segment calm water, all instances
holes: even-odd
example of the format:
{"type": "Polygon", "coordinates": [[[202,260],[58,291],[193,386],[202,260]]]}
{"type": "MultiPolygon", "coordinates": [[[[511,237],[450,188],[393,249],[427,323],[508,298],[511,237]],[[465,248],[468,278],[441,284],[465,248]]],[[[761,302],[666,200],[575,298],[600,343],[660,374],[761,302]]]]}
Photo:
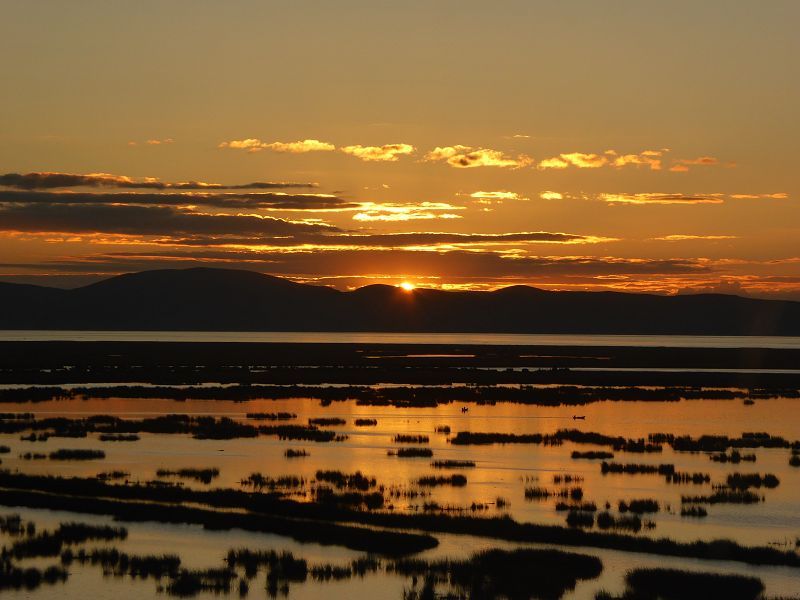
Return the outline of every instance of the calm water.
{"type": "Polygon", "coordinates": [[[392,333],[370,332],[229,332],[181,331],[86,331],[0,330],[0,341],[154,341],[177,342],[239,342],[284,343],[359,343],[382,344],[444,344],[598,346],[719,348],[761,348],[800,349],[800,337],[762,336],[705,336],[611,335],[533,334],[461,333],[392,333]]]}
{"type": "MultiPolygon", "coordinates": [[[[673,463],[679,471],[710,473],[713,483],[722,483],[731,472],[775,473],[781,480],[779,488],[763,491],[766,501],[755,505],[712,505],[707,519],[680,518],[680,494],[711,494],[712,485],[670,485],[657,475],[601,475],[598,461],[572,460],[572,450],[607,449],[567,443],[557,448],[533,445],[452,446],[443,434],[433,433],[437,425],[449,425],[454,433],[465,430],[522,433],[551,432],[564,427],[637,438],[655,432],[693,435],[722,434],[737,436],[745,431],[763,431],[792,440],[800,439],[800,419],[786,417],[797,414],[797,399],[758,400],[753,407],[739,401],[601,402],[581,407],[542,407],[499,403],[493,406],[469,405],[469,411],[462,414],[460,402],[431,409],[359,406],[354,402],[335,402],[325,408],[312,399],[179,402],[149,399],[89,399],[3,406],[3,411],[34,411],[38,416],[112,414],[130,418],[173,413],[224,415],[243,420],[245,412],[296,412],[298,424],[319,416],[344,418],[348,424],[334,429],[349,436],[343,443],[282,442],[272,437],[226,440],[197,440],[181,435],[142,435],[140,442],[103,444],[94,438],[22,442],[17,435],[0,435],[0,443],[12,447],[3,457],[3,468],[64,475],[92,475],[111,468],[129,471],[132,479],[154,480],[158,468],[219,467],[221,474],[211,486],[238,488],[241,479],[256,471],[270,476],[297,475],[312,479],[317,469],[359,470],[388,486],[408,486],[414,479],[434,473],[429,459],[399,459],[386,454],[399,446],[391,440],[398,433],[429,435],[435,459],[475,460],[477,468],[462,471],[469,480],[464,488],[435,487],[428,499],[443,505],[466,506],[473,502],[490,503],[489,516],[506,512],[518,520],[563,525],[565,514],[554,511],[555,500],[528,501],[523,497],[526,484],[556,489],[552,475],[569,473],[583,477],[584,500],[614,506],[622,499],[656,498],[663,511],[650,517],[657,527],[638,535],[666,536],[683,540],[731,538],[745,544],[792,548],[800,533],[800,470],[788,467],[788,449],[756,449],[757,462],[736,465],[712,463],[705,454],[674,453],[666,446],[662,455],[615,453],[617,462],[673,463]],[[108,453],[104,461],[55,463],[19,460],[20,452],[47,452],[56,448],[100,448],[108,453]],[[303,448],[311,453],[307,458],[288,460],[282,454],[287,447],[303,448]],[[354,427],[354,418],[377,418],[378,427],[354,427]],[[493,504],[498,496],[511,502],[507,511],[499,511],[493,504]],[[586,421],[573,421],[575,411],[586,416],[586,421]]],[[[118,547],[134,553],[177,552],[191,568],[218,567],[229,547],[288,549],[312,562],[346,562],[358,554],[339,548],[297,543],[277,536],[240,532],[206,532],[196,527],[144,523],[129,525],[132,536],[118,547]]],[[[602,550],[570,548],[602,557],[606,569],[600,579],[581,583],[570,598],[591,599],[599,588],[621,591],[624,572],[634,566],[661,566],[754,574],[764,579],[770,596],[794,594],[800,589],[800,570],[660,557],[602,550]]],[[[97,597],[144,598],[157,596],[153,582],[104,579],[96,568],[73,566],[74,576],[65,586],[44,587],[31,596],[9,592],[8,597],[62,598],[97,597]]],[[[338,583],[309,583],[292,586],[290,598],[401,598],[405,580],[393,576],[377,575],[338,583]]],[[[494,540],[436,534],[442,545],[423,556],[463,556],[484,548],[514,546],[494,540]]],[[[46,525],[60,520],[103,521],[101,517],[26,510],[21,512],[46,525]]],[[[395,511],[414,511],[420,500],[395,500],[395,511]]],[[[250,597],[263,597],[263,582],[251,585],[250,597]]]]}

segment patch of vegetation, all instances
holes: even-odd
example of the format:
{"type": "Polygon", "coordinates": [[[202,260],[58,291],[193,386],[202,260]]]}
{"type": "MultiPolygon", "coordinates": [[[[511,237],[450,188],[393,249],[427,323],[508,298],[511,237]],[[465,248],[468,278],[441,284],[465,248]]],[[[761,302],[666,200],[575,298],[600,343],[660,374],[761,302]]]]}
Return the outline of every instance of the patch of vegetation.
{"type": "Polygon", "coordinates": [[[707,510],[701,506],[690,506],[686,507],[682,507],[680,513],[682,517],[691,517],[702,518],[707,516],[708,514],[707,510]]]}
{"type": "Polygon", "coordinates": [[[682,503],[695,504],[719,504],[723,503],[732,504],[753,504],[763,501],[762,497],[749,490],[737,490],[721,488],[709,495],[687,496],[681,496],[682,503]]]}
{"type": "Polygon", "coordinates": [[[729,453],[722,452],[709,454],[709,457],[713,462],[738,464],[742,462],[756,462],[757,458],[755,454],[743,454],[735,450],[729,453]]]}
{"type": "Polygon", "coordinates": [[[615,517],[606,511],[597,514],[597,524],[600,529],[618,529],[629,530],[635,532],[639,532],[642,527],[642,519],[637,515],[623,515],[615,517]]]}
{"type": "Polygon", "coordinates": [[[63,523],[53,531],[43,531],[16,541],[8,548],[4,547],[2,551],[3,558],[12,557],[17,560],[27,558],[50,557],[59,555],[65,545],[79,544],[92,540],[104,540],[125,539],[127,535],[127,529],[120,527],[96,526],[78,523],[63,523]]]}
{"type": "Polygon", "coordinates": [[[386,571],[422,580],[426,583],[419,590],[416,586],[403,594],[407,600],[439,597],[450,598],[559,598],[574,587],[578,581],[597,578],[602,571],[602,562],[596,557],[553,550],[520,549],[512,551],[492,550],[479,553],[466,560],[444,560],[432,562],[416,559],[405,559],[387,564],[386,571]],[[441,586],[446,589],[440,590],[436,587],[441,586]]]}
{"type": "Polygon", "coordinates": [[[246,418],[254,420],[279,421],[293,420],[297,418],[297,414],[286,412],[250,412],[246,414],[246,418]]]}
{"type": "Polygon", "coordinates": [[[430,464],[433,468],[448,469],[469,468],[473,468],[477,465],[474,461],[468,460],[461,460],[448,459],[444,460],[440,460],[434,461],[430,464]]]}
{"type": "Polygon", "coordinates": [[[344,419],[336,417],[321,417],[317,418],[308,418],[308,425],[323,426],[337,426],[346,425],[347,421],[344,419]]]}
{"type": "Polygon", "coordinates": [[[48,567],[43,570],[35,567],[20,568],[7,560],[2,560],[0,563],[0,590],[17,590],[24,589],[30,591],[35,590],[43,584],[51,585],[65,582],[68,577],[68,572],[59,566],[52,566],[48,567]]]}
{"type": "Polygon", "coordinates": [[[593,527],[595,518],[593,513],[576,510],[570,510],[566,518],[567,525],[571,527],[582,527],[589,528],[593,527]]]}
{"type": "Polygon", "coordinates": [[[377,482],[375,478],[366,476],[359,471],[349,474],[333,470],[318,470],[315,475],[317,481],[329,483],[340,489],[344,488],[365,491],[376,486],[377,482]]]}
{"type": "Polygon", "coordinates": [[[779,479],[773,474],[764,474],[766,475],[733,473],[728,475],[727,480],[728,487],[737,490],[745,490],[751,488],[759,488],[764,487],[770,489],[776,488],[780,483],[779,479]]]}
{"type": "Polygon", "coordinates": [[[284,456],[287,458],[297,458],[311,456],[305,449],[294,449],[290,448],[284,451],[284,456]]]}
{"type": "Polygon", "coordinates": [[[659,512],[660,508],[659,503],[653,499],[637,499],[633,500],[627,501],[620,500],[618,504],[618,509],[620,513],[625,513],[630,512],[636,514],[655,513],[659,512]]]}
{"type": "MultiPolygon", "coordinates": [[[[727,600],[754,600],[761,597],[764,590],[763,582],[757,578],[738,575],[720,574],[657,568],[631,570],[626,576],[627,589],[620,600],[707,600],[711,598],[723,598],[727,600]]],[[[616,600],[612,595],[601,593],[596,596],[596,600],[616,600]]]]}
{"type": "Polygon", "coordinates": [[[655,474],[665,476],[672,476],[675,472],[675,468],[674,464],[632,464],[612,463],[604,461],[601,466],[601,472],[605,474],[655,474]]]}
{"type": "Polygon", "coordinates": [[[306,484],[306,480],[302,477],[287,475],[274,478],[258,473],[252,473],[246,478],[240,481],[240,485],[244,487],[251,487],[255,492],[260,492],[265,489],[274,490],[280,488],[298,488],[302,487],[306,484]]]}
{"type": "Polygon", "coordinates": [[[425,435],[419,435],[399,434],[394,436],[393,442],[398,443],[426,444],[430,442],[429,436],[425,435]]]}
{"type": "Polygon", "coordinates": [[[365,426],[377,426],[378,422],[377,419],[369,418],[359,418],[354,420],[354,425],[362,427],[365,426]]]}
{"type": "Polygon", "coordinates": [[[422,477],[417,480],[417,484],[424,487],[430,487],[446,485],[457,487],[464,487],[467,483],[467,479],[464,475],[458,474],[454,474],[449,476],[430,476],[422,477]]]}
{"type": "Polygon", "coordinates": [[[207,468],[203,469],[191,468],[182,468],[177,470],[160,469],[156,472],[158,477],[176,477],[195,480],[205,484],[210,484],[212,480],[219,476],[220,472],[218,468],[207,468]]]}
{"type": "Polygon", "coordinates": [[[101,434],[97,437],[100,441],[109,442],[132,442],[141,440],[139,434],[101,434]]]}
{"type": "Polygon", "coordinates": [[[130,473],[126,471],[118,470],[112,470],[114,471],[101,472],[95,477],[100,481],[110,481],[117,480],[126,479],[130,477],[130,473]]]}
{"type": "Polygon", "coordinates": [[[50,460],[66,461],[67,460],[94,460],[106,458],[105,452],[101,450],[85,449],[59,449],[52,452],[50,452],[48,456],[50,460]]]}
{"type": "Polygon", "coordinates": [[[390,450],[386,453],[391,456],[396,456],[400,458],[418,458],[416,457],[428,458],[433,456],[433,451],[428,448],[411,447],[407,448],[399,448],[396,450],[390,450]]]}
{"type": "Polygon", "coordinates": [[[697,485],[710,483],[711,479],[709,473],[696,473],[676,472],[666,476],[667,483],[678,484],[693,484],[697,485]]]}

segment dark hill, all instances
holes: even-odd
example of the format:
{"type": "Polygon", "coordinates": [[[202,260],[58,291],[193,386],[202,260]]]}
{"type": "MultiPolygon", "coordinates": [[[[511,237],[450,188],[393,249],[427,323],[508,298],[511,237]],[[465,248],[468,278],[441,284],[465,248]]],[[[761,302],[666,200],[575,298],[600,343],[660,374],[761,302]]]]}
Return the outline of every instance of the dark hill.
{"type": "Polygon", "coordinates": [[[301,284],[249,271],[203,268],[182,270],[161,270],[123,275],[73,290],[0,283],[0,329],[196,330],[483,332],[541,333],[761,335],[800,335],[800,302],[761,300],[716,294],[672,296],[602,292],[551,292],[521,285],[490,292],[457,292],[421,289],[408,292],[392,286],[374,285],[343,293],[331,288],[301,284]]]}

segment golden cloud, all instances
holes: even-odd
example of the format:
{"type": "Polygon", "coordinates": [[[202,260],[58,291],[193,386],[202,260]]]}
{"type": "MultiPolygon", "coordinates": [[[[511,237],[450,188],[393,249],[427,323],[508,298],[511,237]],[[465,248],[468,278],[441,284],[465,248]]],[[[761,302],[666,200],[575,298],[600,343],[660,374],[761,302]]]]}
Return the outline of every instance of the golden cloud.
{"type": "Polygon", "coordinates": [[[675,161],[673,165],[669,170],[672,172],[687,172],[693,166],[715,166],[719,164],[719,158],[708,156],[702,156],[692,159],[679,159],[675,161]]]}
{"type": "Polygon", "coordinates": [[[554,158],[545,159],[539,162],[538,167],[540,169],[565,169],[569,167],[570,163],[563,159],[559,157],[552,157],[554,158]]]}
{"type": "Polygon", "coordinates": [[[471,150],[471,147],[462,145],[453,145],[455,146],[436,147],[425,155],[424,160],[427,161],[437,161],[446,160],[465,151],[471,150]]]}
{"type": "Polygon", "coordinates": [[[283,153],[304,153],[320,151],[331,151],[335,150],[335,145],[315,139],[307,139],[294,142],[274,142],[268,143],[256,138],[248,138],[241,140],[233,140],[220,143],[218,147],[244,150],[250,153],[259,152],[265,150],[270,150],[283,153]]]}
{"type": "Polygon", "coordinates": [[[608,157],[599,154],[589,153],[573,152],[571,153],[563,153],[556,157],[545,159],[539,162],[538,169],[564,169],[570,166],[574,166],[580,168],[598,168],[608,164],[608,157]]]}
{"type": "Polygon", "coordinates": [[[773,193],[751,194],[732,194],[729,198],[736,199],[788,199],[788,194],[783,192],[779,193],[773,193]]]}
{"type": "Polygon", "coordinates": [[[683,241],[706,240],[712,241],[717,240],[723,240],[738,239],[739,236],[725,235],[703,235],[681,234],[674,234],[665,236],[653,238],[651,239],[658,241],[683,241]]]}
{"type": "Polygon", "coordinates": [[[353,220],[365,222],[370,221],[386,221],[390,222],[416,220],[445,219],[458,219],[462,216],[448,211],[464,210],[464,207],[439,202],[403,203],[381,203],[365,202],[361,204],[360,211],[353,215],[353,220]]]}
{"type": "Polygon", "coordinates": [[[598,198],[608,203],[645,205],[648,204],[719,204],[723,203],[723,199],[719,194],[697,195],[654,193],[642,193],[628,194],[620,193],[615,194],[607,193],[599,194],[598,198]]]}
{"type": "Polygon", "coordinates": [[[416,151],[415,147],[409,144],[401,143],[378,146],[370,146],[354,145],[342,147],[341,151],[345,153],[356,157],[364,161],[373,162],[394,162],[398,160],[400,156],[412,154],[416,151]]]}
{"type": "Polygon", "coordinates": [[[455,154],[447,158],[446,162],[451,166],[457,168],[496,167],[518,169],[529,165],[533,163],[533,159],[525,154],[514,157],[508,156],[500,151],[489,149],[478,149],[472,151],[455,154]]]}
{"type": "Polygon", "coordinates": [[[477,191],[470,194],[471,198],[482,200],[498,201],[509,200],[528,200],[528,198],[521,197],[518,193],[507,191],[477,191]]]}
{"type": "Polygon", "coordinates": [[[564,198],[563,194],[558,192],[552,191],[544,191],[540,193],[540,198],[547,200],[560,200],[564,198]]]}
{"type": "Polygon", "coordinates": [[[616,167],[624,167],[629,165],[633,165],[637,166],[646,165],[652,170],[661,170],[663,151],[657,150],[646,150],[636,154],[626,154],[618,155],[615,151],[611,150],[606,152],[611,157],[611,164],[616,167]]]}

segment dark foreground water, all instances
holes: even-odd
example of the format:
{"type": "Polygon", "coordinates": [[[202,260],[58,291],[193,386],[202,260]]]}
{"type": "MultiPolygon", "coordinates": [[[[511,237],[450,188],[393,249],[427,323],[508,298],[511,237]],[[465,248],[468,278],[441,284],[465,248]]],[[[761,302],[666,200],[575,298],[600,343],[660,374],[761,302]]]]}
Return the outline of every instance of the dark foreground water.
{"type": "Polygon", "coordinates": [[[217,342],[290,343],[438,344],[493,345],[523,345],[653,347],[696,348],[755,348],[800,349],[800,337],[782,336],[711,336],[544,334],[466,333],[396,333],[374,332],[248,332],[206,331],[76,331],[44,330],[0,330],[0,341],[52,341],[217,342]]]}

